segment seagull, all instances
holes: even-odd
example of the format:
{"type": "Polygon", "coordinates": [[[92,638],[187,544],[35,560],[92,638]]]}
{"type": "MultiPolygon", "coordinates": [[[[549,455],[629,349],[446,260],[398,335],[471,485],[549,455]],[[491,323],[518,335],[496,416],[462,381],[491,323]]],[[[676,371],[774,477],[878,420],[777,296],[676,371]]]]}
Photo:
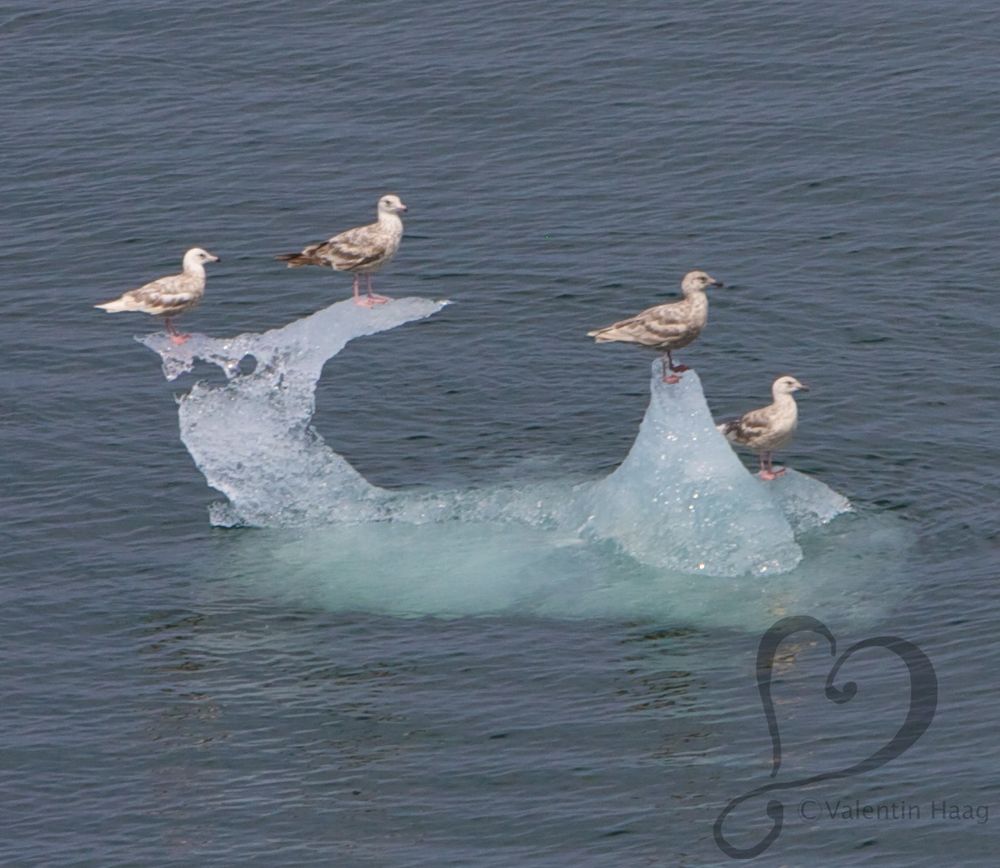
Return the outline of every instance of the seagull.
{"type": "Polygon", "coordinates": [[[662,360],[663,381],[672,385],[680,381],[678,374],[689,369],[685,365],[674,365],[671,352],[690,344],[698,337],[707,322],[708,300],[705,291],[708,286],[723,287],[723,283],[704,272],[695,270],[685,274],[681,284],[684,300],[650,307],[633,317],[587,333],[598,342],[621,342],[638,344],[664,353],[662,360]],[[671,374],[667,373],[668,363],[671,374]]]}
{"type": "Polygon", "coordinates": [[[190,336],[178,332],[171,321],[174,317],[196,306],[201,300],[204,294],[206,279],[204,264],[208,262],[221,262],[220,258],[201,248],[196,247],[188,250],[183,257],[183,273],[163,277],[123,294],[120,298],[94,306],[110,313],[136,311],[164,317],[165,328],[173,344],[183,344],[190,336]]]}
{"type": "Polygon", "coordinates": [[[275,258],[288,264],[289,269],[309,265],[314,265],[354,273],[353,291],[356,305],[370,307],[390,301],[388,297],[372,293],[372,274],[388,263],[398,250],[403,233],[403,225],[400,215],[408,210],[399,197],[393,194],[385,194],[377,202],[378,222],[348,230],[332,237],[324,242],[307,246],[299,253],[281,254],[275,258]],[[363,273],[366,277],[367,287],[367,298],[360,297],[360,277],[363,273]]]}
{"type": "Polygon", "coordinates": [[[791,441],[797,426],[797,405],[792,393],[800,390],[809,391],[808,387],[791,375],[781,375],[774,381],[772,387],[773,403],[766,407],[750,411],[738,418],[721,423],[716,427],[729,441],[748,448],[759,454],[761,480],[771,481],[785,472],[785,468],[774,471],[772,464],[772,452],[785,446],[791,441]]]}

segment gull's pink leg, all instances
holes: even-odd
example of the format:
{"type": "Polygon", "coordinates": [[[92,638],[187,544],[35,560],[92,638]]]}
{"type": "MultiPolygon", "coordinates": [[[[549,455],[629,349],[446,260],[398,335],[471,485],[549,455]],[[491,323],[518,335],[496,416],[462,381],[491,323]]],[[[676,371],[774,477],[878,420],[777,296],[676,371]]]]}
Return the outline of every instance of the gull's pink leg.
{"type": "Polygon", "coordinates": [[[674,365],[671,353],[668,349],[667,354],[670,364],[670,370],[677,373],[681,373],[689,370],[689,367],[685,365],[674,365]]]}
{"type": "Polygon", "coordinates": [[[166,331],[171,342],[175,345],[181,345],[189,339],[190,335],[178,332],[169,317],[165,317],[164,322],[166,331]]]}
{"type": "Polygon", "coordinates": [[[388,296],[373,293],[372,288],[373,281],[372,274],[370,273],[366,275],[367,281],[367,291],[368,297],[371,301],[370,304],[381,304],[386,303],[391,300],[388,296]]]}
{"type": "Polygon", "coordinates": [[[760,471],[759,475],[762,480],[771,481],[778,475],[773,472],[771,461],[771,452],[764,452],[760,454],[760,471]]]}
{"type": "Polygon", "coordinates": [[[767,453],[768,459],[768,469],[775,478],[785,473],[786,468],[780,468],[779,470],[775,471],[773,467],[773,453],[769,452],[767,453]]]}
{"type": "Polygon", "coordinates": [[[362,298],[360,295],[360,274],[355,274],[353,284],[353,297],[356,305],[366,307],[372,307],[373,303],[367,298],[362,298]]]}
{"type": "Polygon", "coordinates": [[[774,479],[774,475],[768,468],[769,459],[768,458],[769,453],[765,452],[760,452],[760,473],[758,474],[765,482],[769,482],[774,479]]]}
{"type": "MultiPolygon", "coordinates": [[[[680,382],[680,377],[674,374],[667,375],[669,352],[668,352],[661,356],[662,374],[662,379],[664,383],[673,384],[680,382]]],[[[671,371],[673,369],[671,359],[671,371]]]]}

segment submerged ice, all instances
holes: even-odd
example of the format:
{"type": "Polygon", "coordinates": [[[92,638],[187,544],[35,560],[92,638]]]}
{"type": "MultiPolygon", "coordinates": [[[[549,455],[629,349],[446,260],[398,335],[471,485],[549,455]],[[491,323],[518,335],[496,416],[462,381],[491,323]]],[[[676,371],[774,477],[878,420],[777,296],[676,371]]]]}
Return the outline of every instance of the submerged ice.
{"type": "MultiPolygon", "coordinates": [[[[226,496],[227,502],[212,509],[215,524],[281,528],[314,528],[329,580],[340,583],[344,601],[364,608],[385,597],[393,583],[396,602],[435,589],[444,595],[449,582],[479,583],[483,589],[504,586],[530,597],[542,576],[571,572],[549,585],[572,600],[585,573],[599,597],[611,587],[605,578],[609,563],[631,563],[647,583],[657,576],[748,577],[774,576],[793,570],[803,558],[802,535],[851,509],[847,500],[818,481],[793,471],[768,484],[751,475],[715,428],[697,375],[690,371],[677,386],[664,384],[653,365],[650,402],[633,446],[618,469],[599,481],[413,493],[391,492],[370,484],[312,428],[316,385],[325,363],[351,340],[433,315],[447,303],[408,297],[371,310],[343,301],[279,329],[222,340],[198,335],[177,347],[163,335],[150,335],[141,342],[160,354],[168,380],[192,370],[197,358],[218,365],[227,376],[223,383],[198,382],[179,401],[180,436],[209,484],[226,496]],[[434,551],[408,567],[404,552],[418,548],[423,539],[434,551]],[[381,552],[397,552],[382,564],[381,552]]],[[[287,555],[296,564],[304,549],[297,543],[287,555]]]]}

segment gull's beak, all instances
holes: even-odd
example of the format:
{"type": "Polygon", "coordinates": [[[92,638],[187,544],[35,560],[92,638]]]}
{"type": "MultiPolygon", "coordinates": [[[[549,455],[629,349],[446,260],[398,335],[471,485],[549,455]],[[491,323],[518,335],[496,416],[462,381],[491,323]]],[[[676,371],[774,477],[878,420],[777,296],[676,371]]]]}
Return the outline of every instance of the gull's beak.
{"type": "Polygon", "coordinates": [[[724,282],[720,281],[722,280],[715,280],[714,279],[712,285],[719,288],[724,288],[725,286],[724,282]]]}
{"type": "Polygon", "coordinates": [[[217,263],[221,262],[221,257],[217,256],[218,255],[213,255],[213,261],[217,262],[217,263]]]}
{"type": "Polygon", "coordinates": [[[809,386],[805,384],[800,382],[799,385],[799,389],[803,391],[810,391],[810,390],[809,386]]]}
{"type": "Polygon", "coordinates": [[[401,204],[400,208],[401,212],[405,213],[408,212],[408,207],[405,205],[401,204]]]}

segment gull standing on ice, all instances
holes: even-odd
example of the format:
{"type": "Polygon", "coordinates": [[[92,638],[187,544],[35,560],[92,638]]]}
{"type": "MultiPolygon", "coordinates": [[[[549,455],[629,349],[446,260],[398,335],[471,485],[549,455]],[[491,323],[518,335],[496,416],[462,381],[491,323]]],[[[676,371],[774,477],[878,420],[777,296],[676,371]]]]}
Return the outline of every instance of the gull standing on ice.
{"type": "Polygon", "coordinates": [[[784,447],[791,441],[797,426],[797,404],[792,396],[797,390],[809,391],[808,387],[791,375],[782,375],[774,381],[772,387],[773,403],[766,407],[749,411],[740,417],[717,425],[718,429],[729,441],[748,448],[759,455],[761,479],[769,481],[784,473],[785,468],[774,471],[772,464],[772,452],[784,447]]]}
{"type": "Polygon", "coordinates": [[[407,212],[407,208],[396,194],[386,194],[379,199],[377,207],[378,220],[374,223],[348,230],[332,237],[324,242],[307,246],[300,253],[282,254],[274,257],[288,264],[289,269],[312,264],[354,274],[353,292],[355,304],[369,307],[389,301],[388,297],[372,293],[372,275],[392,259],[399,247],[403,233],[403,224],[399,215],[407,212]],[[363,273],[366,277],[367,297],[360,297],[360,277],[363,273]]]}
{"type": "Polygon", "coordinates": [[[687,346],[697,338],[706,324],[708,311],[708,301],[705,291],[708,286],[723,287],[723,283],[704,272],[695,270],[686,274],[681,283],[684,300],[651,307],[633,317],[587,333],[598,342],[618,342],[633,343],[662,352],[663,381],[672,384],[679,382],[678,373],[688,370],[687,366],[673,364],[671,351],[687,346]],[[667,374],[668,362],[671,375],[667,374]]]}
{"type": "Polygon", "coordinates": [[[194,247],[188,250],[183,257],[183,273],[160,278],[141,287],[127,292],[115,300],[94,306],[110,313],[137,311],[163,317],[166,330],[172,342],[179,345],[185,342],[189,336],[178,332],[172,322],[173,317],[193,308],[200,302],[204,294],[206,279],[204,264],[208,262],[220,262],[220,258],[201,248],[194,247]]]}

